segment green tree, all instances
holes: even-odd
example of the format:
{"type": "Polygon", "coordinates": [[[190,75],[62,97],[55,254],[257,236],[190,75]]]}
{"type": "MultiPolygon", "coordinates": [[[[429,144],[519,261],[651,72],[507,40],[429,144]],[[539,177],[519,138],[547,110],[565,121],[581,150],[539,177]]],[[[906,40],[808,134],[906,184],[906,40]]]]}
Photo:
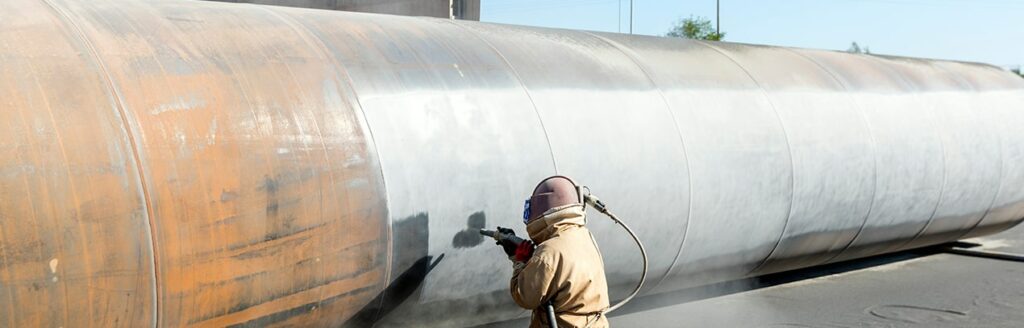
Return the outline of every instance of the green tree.
{"type": "Polygon", "coordinates": [[[702,40],[719,41],[723,40],[726,34],[725,32],[720,33],[716,32],[710,20],[704,17],[696,16],[692,16],[678,21],[669,31],[665,36],[674,37],[679,37],[702,40]]]}
{"type": "Polygon", "coordinates": [[[857,42],[852,42],[850,46],[847,50],[847,52],[852,53],[872,54],[871,53],[869,47],[866,47],[866,46],[862,48],[857,42]]]}
{"type": "Polygon", "coordinates": [[[1022,73],[1021,69],[1022,68],[1018,66],[1018,67],[1010,69],[1010,71],[1015,73],[1024,78],[1024,73],[1022,73]]]}

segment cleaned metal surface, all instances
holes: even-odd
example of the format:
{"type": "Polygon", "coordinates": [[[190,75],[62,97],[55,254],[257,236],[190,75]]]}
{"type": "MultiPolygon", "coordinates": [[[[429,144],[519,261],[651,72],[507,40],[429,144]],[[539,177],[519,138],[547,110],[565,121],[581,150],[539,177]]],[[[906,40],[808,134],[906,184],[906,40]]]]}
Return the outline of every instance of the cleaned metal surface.
{"type": "MultiPolygon", "coordinates": [[[[918,98],[921,105],[929,107],[943,146],[943,186],[931,220],[915,238],[902,247],[915,247],[929,245],[956,239],[977,225],[991,205],[1001,184],[1000,177],[1004,165],[1020,165],[1015,163],[1006,163],[1002,155],[1000,131],[995,128],[996,119],[993,115],[994,109],[984,100],[993,99],[999,101],[1000,92],[1006,88],[995,86],[986,90],[978,90],[962,81],[964,75],[987,74],[986,70],[965,74],[944,68],[935,63],[915,60],[891,59],[892,65],[906,74],[919,77],[919,86],[928,92],[918,98]]],[[[1020,140],[1006,140],[1006,142],[1020,142],[1020,140]]]]}
{"type": "MultiPolygon", "coordinates": [[[[683,278],[687,281],[701,280],[724,276],[744,276],[765,259],[781,235],[792,197],[791,157],[786,135],[775,109],[757,84],[745,71],[715,49],[704,44],[663,38],[601,34],[635,58],[657,85],[669,107],[686,146],[689,184],[662,181],[654,184],[662,186],[678,186],[690,190],[691,199],[676,198],[689,201],[689,206],[664,213],[693,218],[716,218],[712,220],[690,219],[685,229],[663,237],[640,234],[643,240],[685,237],[681,246],[665,245],[650,248],[670,247],[675,256],[667,274],[652,270],[653,288],[664,290],[679,288],[674,278],[683,278]],[[739,238],[722,238],[720,231],[734,231],[739,238]]],[[[642,206],[661,211],[669,208],[671,202],[658,204],[645,201],[641,193],[632,201],[616,200],[614,206],[642,206]]],[[[658,224],[655,229],[670,229],[670,225],[658,224]]],[[[664,264],[659,261],[652,261],[653,269],[664,264]]],[[[669,170],[681,170],[680,165],[669,170]]]]}
{"type": "Polygon", "coordinates": [[[869,211],[874,184],[874,145],[862,112],[852,100],[856,96],[849,92],[826,71],[797,52],[789,49],[745,46],[729,44],[717,44],[713,46],[746,70],[754,81],[766,92],[769,101],[775,109],[785,131],[792,159],[792,177],[793,193],[787,217],[782,221],[784,228],[783,234],[761,266],[755,269],[755,273],[769,273],[789,268],[819,264],[840,251],[855,237],[869,211]]]}
{"type": "MultiPolygon", "coordinates": [[[[676,255],[688,224],[689,188],[685,148],[665,99],[653,82],[635,61],[607,41],[584,32],[551,30],[495,25],[463,24],[503,56],[523,82],[524,88],[530,95],[547,133],[558,174],[563,174],[596,187],[594,192],[604,199],[617,199],[610,205],[620,217],[641,218],[645,223],[633,228],[648,246],[652,280],[664,276],[676,255]],[[557,65],[546,65],[547,58],[565,58],[557,65]],[[642,170],[636,170],[639,162],[644,162],[642,170]],[[674,234],[661,234],[672,230],[674,234]]],[[[636,256],[633,241],[608,219],[597,216],[588,222],[602,249],[620,250],[632,256],[605,256],[604,260],[612,294],[623,296],[631,292],[641,272],[641,258],[636,256]]]]}
{"type": "MultiPolygon", "coordinates": [[[[469,42],[474,36],[446,20],[360,15],[348,15],[343,20],[329,13],[297,15],[286,13],[321,41],[334,60],[347,71],[376,141],[388,190],[390,216],[395,231],[392,282],[422,284],[422,292],[408,302],[430,304],[453,300],[469,299],[507,288],[508,277],[504,271],[508,264],[477,231],[482,228],[521,226],[521,218],[511,214],[521,211],[522,190],[530,190],[537,181],[555,173],[545,135],[529,96],[505,62],[484,42],[469,42]],[[436,264],[430,271],[411,278],[402,275],[427,257],[436,264]]],[[[480,318],[518,315],[516,307],[502,306],[480,314],[480,318]]],[[[492,298],[501,305],[511,300],[492,298]]]]}
{"type": "MultiPolygon", "coordinates": [[[[496,225],[518,227],[521,200],[541,177],[565,173],[588,185],[633,227],[651,250],[651,283],[643,293],[655,293],[939,243],[1004,230],[1024,218],[1024,80],[986,65],[524,27],[431,19],[191,1],[123,1],[19,0],[0,3],[0,196],[0,326],[338,326],[472,325],[523,316],[506,295],[510,264],[475,231],[496,225]]],[[[630,240],[608,221],[595,215],[589,223],[603,252],[614,299],[626,294],[641,269],[630,240]]]]}
{"type": "Polygon", "coordinates": [[[840,53],[821,51],[802,51],[801,54],[816,62],[836,78],[848,90],[859,93],[851,101],[864,115],[863,119],[871,135],[874,153],[874,171],[871,207],[855,239],[849,242],[844,252],[829,260],[836,261],[893,251],[893,243],[908,241],[924,228],[931,219],[943,185],[943,144],[930,107],[921,105],[924,100],[919,95],[920,87],[889,67],[887,62],[874,56],[848,56],[840,53]]]}

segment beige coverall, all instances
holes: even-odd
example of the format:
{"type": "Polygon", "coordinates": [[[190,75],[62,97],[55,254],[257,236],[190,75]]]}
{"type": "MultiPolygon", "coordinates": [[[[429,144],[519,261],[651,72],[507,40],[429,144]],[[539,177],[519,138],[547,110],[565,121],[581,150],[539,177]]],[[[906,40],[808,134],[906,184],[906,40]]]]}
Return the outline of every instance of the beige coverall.
{"type": "Polygon", "coordinates": [[[529,236],[537,246],[532,257],[525,263],[517,262],[511,281],[511,294],[516,303],[523,308],[533,309],[531,328],[548,327],[546,313],[542,305],[553,295],[558,327],[608,327],[608,321],[599,313],[609,307],[608,291],[602,258],[593,237],[584,225],[585,214],[582,205],[574,204],[550,209],[543,216],[532,221],[527,226],[529,236]]]}

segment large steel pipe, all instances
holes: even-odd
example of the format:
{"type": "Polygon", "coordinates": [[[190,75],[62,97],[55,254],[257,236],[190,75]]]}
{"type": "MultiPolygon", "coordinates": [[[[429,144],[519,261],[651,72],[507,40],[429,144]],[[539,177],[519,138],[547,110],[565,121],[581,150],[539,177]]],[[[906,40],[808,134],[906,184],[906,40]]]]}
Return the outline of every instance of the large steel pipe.
{"type": "MultiPolygon", "coordinates": [[[[559,172],[587,184],[634,228],[650,249],[651,271],[648,294],[924,246],[1000,231],[1022,221],[1024,209],[1024,80],[988,65],[429,19],[190,1],[126,1],[16,0],[0,4],[0,326],[206,326],[469,325],[523,316],[506,295],[511,266],[475,229],[498,226],[518,227],[521,202],[539,179],[559,172]]],[[[614,298],[623,296],[637,279],[640,260],[628,237],[607,220],[593,215],[589,222],[603,251],[614,298]]]]}

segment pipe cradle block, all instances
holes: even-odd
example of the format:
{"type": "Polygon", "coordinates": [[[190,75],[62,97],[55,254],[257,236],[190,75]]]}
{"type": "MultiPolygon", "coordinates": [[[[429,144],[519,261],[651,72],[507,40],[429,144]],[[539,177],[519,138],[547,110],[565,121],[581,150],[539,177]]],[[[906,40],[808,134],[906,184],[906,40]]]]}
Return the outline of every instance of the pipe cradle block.
{"type": "MultiPolygon", "coordinates": [[[[475,232],[482,227],[520,227],[520,202],[541,177],[567,174],[588,185],[636,230],[651,252],[649,294],[913,248],[1002,231],[1022,221],[1024,209],[1024,80],[989,65],[418,18],[188,1],[123,1],[17,0],[0,3],[0,291],[0,326],[329,326],[472,325],[521,316],[506,293],[511,268],[500,252],[475,232]]],[[[594,215],[589,223],[604,254],[613,296],[627,294],[641,270],[634,245],[612,222],[594,215]]]]}

